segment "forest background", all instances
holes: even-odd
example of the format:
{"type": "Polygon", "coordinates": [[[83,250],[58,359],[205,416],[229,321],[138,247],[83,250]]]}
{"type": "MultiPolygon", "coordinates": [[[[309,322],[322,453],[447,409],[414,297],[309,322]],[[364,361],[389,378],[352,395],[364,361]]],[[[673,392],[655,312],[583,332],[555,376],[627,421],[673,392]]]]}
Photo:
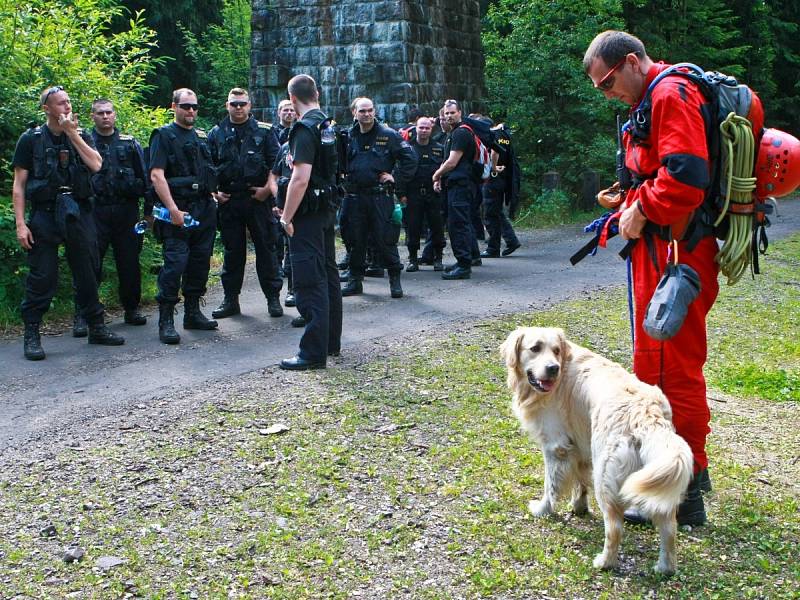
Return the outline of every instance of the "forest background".
{"type": "MultiPolygon", "coordinates": [[[[756,90],[764,102],[768,125],[800,135],[800,36],[797,19],[800,14],[800,0],[483,0],[483,39],[490,113],[511,126],[525,175],[523,214],[536,225],[570,218],[584,171],[595,170],[605,182],[613,177],[614,112],[625,113],[625,106],[611,104],[595,91],[580,66],[584,50],[597,32],[610,28],[625,29],[642,38],[652,58],[669,62],[688,61],[738,77],[756,90]],[[562,189],[555,193],[541,190],[542,174],[553,170],[561,176],[562,189]]],[[[24,254],[17,243],[10,196],[11,174],[10,162],[18,135],[30,124],[43,121],[37,100],[42,89],[51,84],[65,85],[84,126],[89,126],[88,109],[93,98],[106,97],[115,101],[120,128],[146,142],[152,129],[171,120],[167,108],[172,90],[183,85],[197,90],[201,107],[201,125],[210,126],[223,116],[227,89],[250,81],[250,0],[175,0],[171,2],[100,0],[31,0],[25,3],[0,0],[0,328],[16,322],[25,266],[24,254]]],[[[62,277],[55,314],[69,309],[71,293],[69,277],[62,277]]],[[[142,258],[146,272],[158,263],[157,250],[148,238],[142,258]]],[[[103,299],[113,307],[117,300],[108,276],[102,290],[103,299]]],[[[145,280],[145,298],[153,294],[151,275],[145,280]]],[[[113,273],[113,263],[107,261],[106,270],[113,273]]]]}

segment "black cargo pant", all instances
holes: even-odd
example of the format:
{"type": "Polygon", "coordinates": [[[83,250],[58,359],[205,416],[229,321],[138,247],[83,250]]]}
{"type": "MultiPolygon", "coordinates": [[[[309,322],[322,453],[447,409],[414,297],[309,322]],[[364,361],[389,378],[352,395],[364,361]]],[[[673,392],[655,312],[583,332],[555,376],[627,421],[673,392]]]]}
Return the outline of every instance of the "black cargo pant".
{"type": "Polygon", "coordinates": [[[296,308],[307,323],[300,341],[298,356],[303,359],[324,364],[329,353],[340,351],[342,326],[342,300],[335,252],[335,212],[329,208],[318,212],[294,216],[293,220],[294,234],[289,240],[296,308]]]}
{"type": "Polygon", "coordinates": [[[159,221],[155,221],[155,232],[162,242],[163,265],[159,274],[157,283],[158,289],[157,299],[159,303],[178,303],[180,290],[184,297],[199,297],[205,294],[216,232],[216,206],[211,197],[192,203],[185,211],[190,213],[199,223],[198,227],[186,228],[159,221]]]}
{"type": "MultiPolygon", "coordinates": [[[[139,258],[143,242],[143,236],[136,234],[133,229],[139,217],[138,203],[132,200],[115,203],[104,203],[99,199],[95,204],[93,214],[95,231],[97,242],[97,267],[96,278],[99,284],[103,279],[103,261],[109,246],[112,247],[117,273],[120,302],[125,310],[134,310],[139,306],[141,299],[141,274],[139,258]]],[[[76,307],[81,306],[76,298],[76,307]]]]}
{"type": "Polygon", "coordinates": [[[407,238],[406,243],[410,256],[417,256],[420,246],[420,241],[423,231],[423,227],[426,222],[430,230],[431,243],[434,250],[434,255],[440,256],[445,245],[441,195],[435,192],[429,187],[416,187],[411,183],[407,195],[407,204],[405,212],[407,223],[407,238]]]}
{"type": "Polygon", "coordinates": [[[364,276],[367,245],[370,238],[374,243],[374,249],[377,254],[378,266],[386,268],[390,274],[399,274],[402,268],[397,247],[401,227],[392,222],[392,215],[394,208],[394,200],[384,193],[366,193],[350,195],[348,214],[351,244],[350,269],[351,277],[355,280],[361,280],[364,276]]]}
{"type": "Polygon", "coordinates": [[[491,252],[500,252],[501,238],[505,241],[506,246],[515,246],[519,244],[519,241],[511,223],[503,210],[503,196],[504,190],[487,184],[482,186],[484,216],[486,225],[486,229],[488,233],[487,250],[491,252]]]}
{"type": "Polygon", "coordinates": [[[27,261],[29,269],[25,286],[25,296],[21,305],[21,313],[24,323],[39,323],[49,307],[58,287],[58,249],[60,244],[64,244],[66,257],[71,270],[76,291],[76,297],[82,315],[90,325],[102,323],[104,318],[104,308],[98,299],[96,238],[91,206],[88,202],[79,202],[80,212],[78,219],[68,221],[65,237],[57,225],[54,211],[37,208],[32,211],[28,222],[34,241],[32,249],[28,251],[27,261]]]}
{"type": "Polygon", "coordinates": [[[232,194],[230,200],[218,206],[218,224],[224,249],[224,258],[221,279],[226,297],[238,296],[242,290],[247,252],[247,233],[248,230],[255,249],[256,259],[256,271],[260,286],[265,297],[277,297],[282,287],[282,280],[279,275],[277,224],[269,203],[256,201],[247,194],[232,194]]]}
{"type": "Polygon", "coordinates": [[[469,180],[459,180],[454,182],[447,181],[447,219],[448,233],[450,238],[451,248],[459,266],[471,269],[472,259],[479,255],[472,219],[475,195],[475,184],[469,180]]]}

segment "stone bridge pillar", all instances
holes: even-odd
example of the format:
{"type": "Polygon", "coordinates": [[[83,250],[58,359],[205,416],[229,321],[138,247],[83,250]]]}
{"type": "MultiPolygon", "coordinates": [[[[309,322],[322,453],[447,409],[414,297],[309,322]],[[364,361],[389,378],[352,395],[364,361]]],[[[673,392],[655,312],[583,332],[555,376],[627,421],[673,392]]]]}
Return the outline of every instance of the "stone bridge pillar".
{"type": "Polygon", "coordinates": [[[286,95],[286,84],[293,74],[306,73],[315,78],[320,89],[322,109],[341,123],[350,122],[349,104],[354,97],[367,96],[374,100],[378,116],[391,125],[405,123],[407,109],[415,104],[428,114],[436,114],[443,101],[451,97],[462,101],[466,112],[482,111],[485,96],[484,65],[480,35],[480,0],[253,0],[251,93],[255,116],[273,122],[277,105],[286,95]]]}

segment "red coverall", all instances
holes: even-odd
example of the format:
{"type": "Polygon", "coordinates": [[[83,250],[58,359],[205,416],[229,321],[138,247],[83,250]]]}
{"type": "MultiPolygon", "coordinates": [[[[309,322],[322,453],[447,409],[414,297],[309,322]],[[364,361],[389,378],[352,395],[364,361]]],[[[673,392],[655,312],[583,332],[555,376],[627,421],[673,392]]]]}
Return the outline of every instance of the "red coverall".
{"type": "MultiPolygon", "coordinates": [[[[669,242],[652,235],[658,269],[654,264],[644,239],[635,245],[631,255],[635,314],[634,371],[639,378],[662,389],[671,404],[676,431],[687,441],[694,455],[695,472],[708,467],[705,445],[710,419],[703,368],[707,355],[706,316],[716,299],[719,289],[717,280],[718,268],[714,258],[718,250],[716,238],[712,235],[703,238],[690,253],[685,242],[679,242],[679,262],[690,265],[700,276],[701,292],[689,307],[686,319],[678,334],[669,340],[661,342],[649,337],[641,328],[647,305],[668,261],[669,242]]],[[[708,102],[697,87],[683,76],[667,76],[652,91],[651,134],[643,144],[637,144],[626,134],[626,163],[633,175],[644,182],[628,194],[627,205],[639,201],[648,220],[659,225],[671,225],[677,238],[694,211],[703,201],[710,178],[706,132],[701,106],[708,102]]],[[[647,73],[646,86],[669,64],[657,63],[647,73]]],[[[760,123],[753,123],[756,133],[763,127],[763,111],[758,100],[754,98],[760,123]]]]}

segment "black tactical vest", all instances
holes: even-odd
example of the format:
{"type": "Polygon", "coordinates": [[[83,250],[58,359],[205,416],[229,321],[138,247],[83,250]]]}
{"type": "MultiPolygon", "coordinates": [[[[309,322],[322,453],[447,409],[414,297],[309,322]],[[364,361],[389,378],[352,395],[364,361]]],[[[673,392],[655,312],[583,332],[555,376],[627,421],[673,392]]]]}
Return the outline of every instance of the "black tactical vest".
{"type": "Polygon", "coordinates": [[[257,121],[252,116],[240,127],[238,136],[236,128],[227,117],[218,125],[213,128],[209,136],[213,142],[214,154],[213,158],[218,170],[218,180],[220,190],[227,193],[242,192],[248,191],[250,187],[263,187],[266,183],[271,165],[267,164],[265,150],[268,146],[268,136],[274,135],[270,124],[257,121]]]}
{"type": "MultiPolygon", "coordinates": [[[[33,166],[26,183],[25,197],[35,207],[39,205],[49,205],[55,202],[57,194],[61,191],[71,191],[74,198],[80,200],[87,200],[92,197],[91,176],[90,172],[65,134],[62,143],[55,144],[46,125],[33,127],[28,133],[33,136],[33,166]]],[[[89,136],[82,129],[78,133],[85,139],[89,136]]]]}
{"type": "Polygon", "coordinates": [[[176,124],[172,123],[153,131],[158,133],[168,155],[168,163],[164,173],[174,200],[179,201],[179,205],[196,200],[207,198],[212,191],[216,191],[217,187],[216,169],[213,164],[211,153],[205,131],[195,128],[191,129],[186,141],[181,143],[175,131],[176,124]]]}
{"type": "Polygon", "coordinates": [[[336,186],[336,177],[338,161],[337,139],[333,121],[318,109],[307,111],[305,116],[296,122],[291,129],[289,142],[290,146],[298,128],[304,127],[311,131],[318,144],[312,168],[310,180],[300,207],[297,214],[315,212],[328,208],[335,208],[338,204],[338,192],[336,186]]]}
{"type": "Polygon", "coordinates": [[[145,193],[145,182],[142,162],[133,136],[121,134],[115,129],[109,144],[105,142],[106,136],[102,136],[95,129],[92,134],[96,146],[103,159],[103,165],[100,171],[94,175],[92,181],[99,203],[105,203],[122,200],[137,200],[145,193]]]}

